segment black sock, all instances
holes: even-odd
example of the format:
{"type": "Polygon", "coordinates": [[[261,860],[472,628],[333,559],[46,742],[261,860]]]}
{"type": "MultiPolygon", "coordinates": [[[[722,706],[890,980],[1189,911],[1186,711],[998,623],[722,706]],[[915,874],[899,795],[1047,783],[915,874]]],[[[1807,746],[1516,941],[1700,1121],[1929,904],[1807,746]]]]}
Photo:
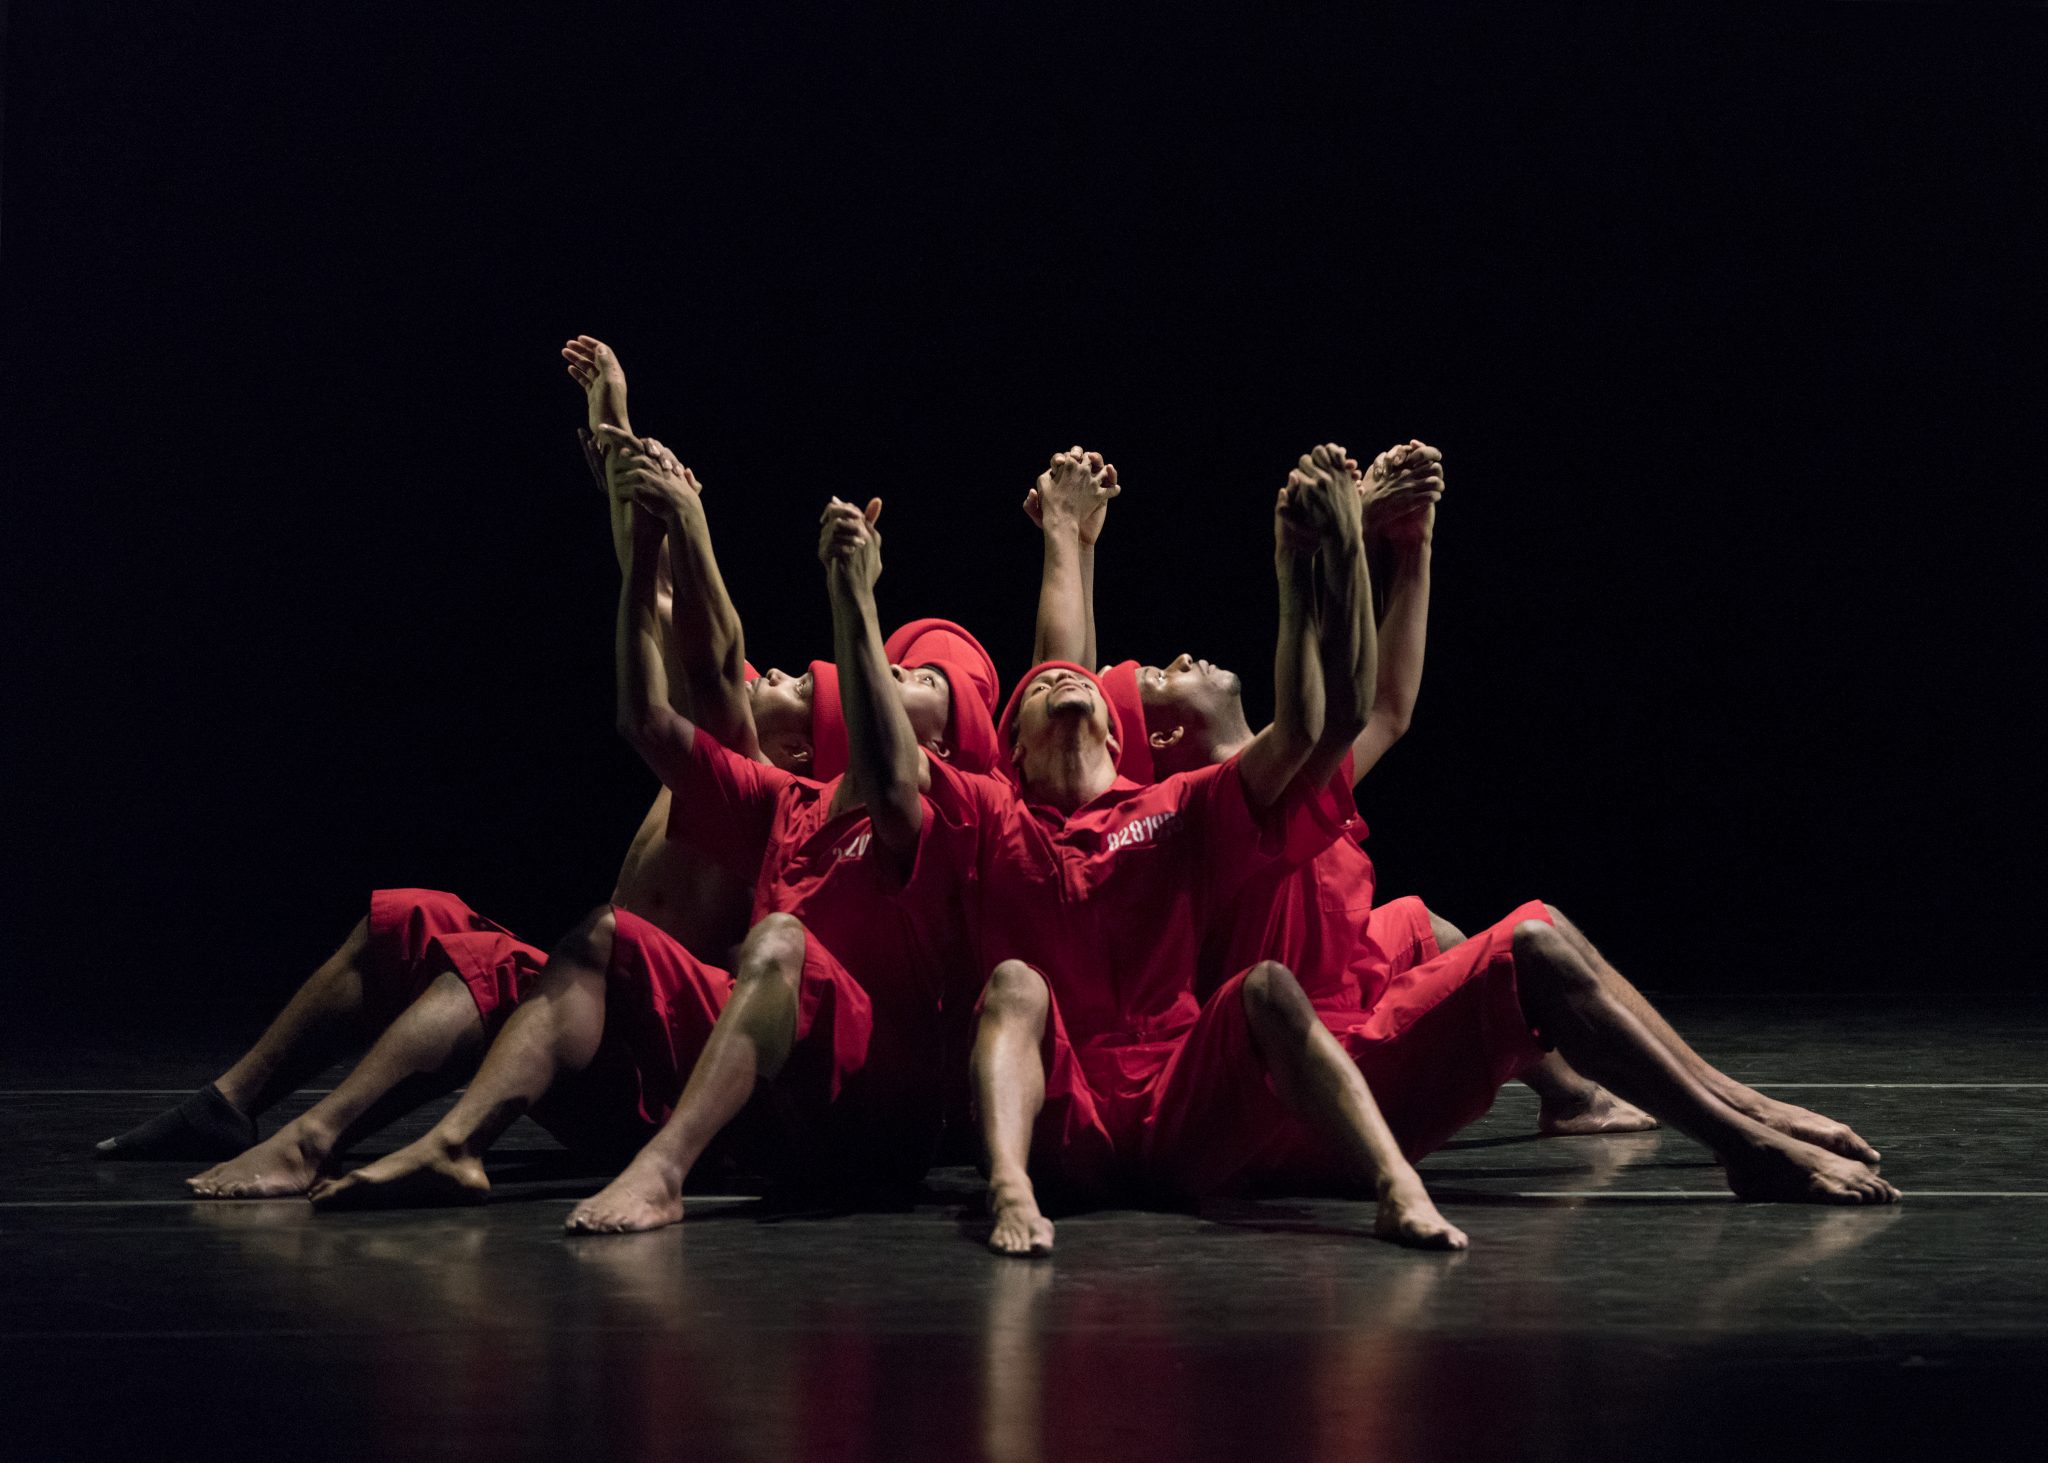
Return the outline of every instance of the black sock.
{"type": "Polygon", "coordinates": [[[240,1154],[256,1142],[256,1122],[229,1103],[214,1084],[209,1084],[177,1105],[133,1129],[96,1145],[96,1153],[104,1159],[228,1159],[240,1154]]]}

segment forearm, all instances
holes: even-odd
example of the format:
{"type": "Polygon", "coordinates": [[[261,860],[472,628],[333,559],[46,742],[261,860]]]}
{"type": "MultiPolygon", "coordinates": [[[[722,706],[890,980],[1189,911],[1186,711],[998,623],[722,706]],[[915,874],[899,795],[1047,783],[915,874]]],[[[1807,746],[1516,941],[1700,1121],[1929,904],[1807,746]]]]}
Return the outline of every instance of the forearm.
{"type": "Polygon", "coordinates": [[[1385,611],[1377,626],[1378,663],[1369,720],[1384,723],[1397,736],[1408,728],[1418,696],[1423,673],[1430,591],[1431,547],[1427,540],[1396,545],[1389,550],[1390,567],[1385,588],[1385,611]]]}
{"type": "Polygon", "coordinates": [[[1096,627],[1093,605],[1093,589],[1095,565],[1095,547],[1084,543],[1079,552],[1084,648],[1078,663],[1091,670],[1099,666],[1096,627]]]}
{"type": "Polygon", "coordinates": [[[1062,521],[1049,521],[1044,527],[1042,569],[1033,654],[1034,664],[1050,660],[1067,660],[1093,667],[1091,621],[1088,609],[1084,561],[1077,527],[1062,521]]]}
{"type": "Polygon", "coordinates": [[[622,582],[615,628],[615,720],[620,733],[641,748],[657,723],[672,714],[663,659],[663,636],[658,591],[659,567],[664,540],[657,520],[651,526],[635,525],[629,539],[629,554],[622,582]]]}
{"type": "Polygon", "coordinates": [[[1326,701],[1326,719],[1319,730],[1318,751],[1336,747],[1338,758],[1364,728],[1373,703],[1377,680],[1378,642],[1367,556],[1356,529],[1327,538],[1318,559],[1320,610],[1318,641],[1326,701]]]}
{"type": "Polygon", "coordinates": [[[855,797],[868,807],[875,832],[883,842],[901,852],[914,845],[921,809],[919,798],[922,755],[887,661],[871,591],[836,582],[831,587],[835,663],[839,672],[841,704],[847,727],[849,757],[847,778],[855,797]]]}
{"type": "Polygon", "coordinates": [[[1275,557],[1279,593],[1279,623],[1274,666],[1275,708],[1273,729],[1279,745],[1298,761],[1316,744],[1327,714],[1325,677],[1317,639],[1318,610],[1315,600],[1315,578],[1312,556],[1284,550],[1275,557]]]}
{"type": "Polygon", "coordinates": [[[700,501],[693,496],[672,506],[667,518],[672,604],[668,652],[671,681],[680,689],[687,688],[693,705],[717,705],[726,692],[744,683],[745,649],[742,625],[721,578],[700,501]]]}
{"type": "Polygon", "coordinates": [[[606,495],[612,540],[622,578],[631,572],[633,549],[632,519],[633,505],[607,491],[606,495]]]}

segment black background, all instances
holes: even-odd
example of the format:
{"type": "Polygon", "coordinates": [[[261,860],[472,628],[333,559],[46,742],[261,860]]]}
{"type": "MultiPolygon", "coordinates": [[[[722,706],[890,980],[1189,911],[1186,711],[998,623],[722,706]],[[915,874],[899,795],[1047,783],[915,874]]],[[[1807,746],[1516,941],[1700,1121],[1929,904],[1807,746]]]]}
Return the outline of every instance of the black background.
{"type": "Polygon", "coordinates": [[[555,352],[579,330],[612,342],[629,370],[635,419],[700,471],[755,663],[796,664],[828,645],[813,522],[827,494],[886,498],[884,614],[967,620],[1013,677],[1026,660],[1038,546],[1017,505],[1047,453],[1077,440],[1109,453],[1127,484],[1103,540],[1104,655],[1198,653],[1242,669],[1262,712],[1271,635],[1269,501],[1293,454],[1331,436],[1365,450],[1418,434],[1447,452],[1429,672],[1414,732],[1362,792],[1384,883],[1475,927],[1534,894],[1562,905],[1653,989],[1824,989],[2033,982],[2041,471],[2017,427],[2041,409],[2042,12],[1842,6],[1718,17],[1501,7],[1376,18],[990,6],[942,19],[845,6],[645,23],[584,8],[250,7],[197,19],[182,7],[14,6],[7,33],[4,198],[9,981],[48,1019],[215,1023],[270,1007],[340,938],[375,884],[446,886],[543,944],[604,894],[652,783],[610,727],[611,546],[571,435],[582,405],[555,352]]]}

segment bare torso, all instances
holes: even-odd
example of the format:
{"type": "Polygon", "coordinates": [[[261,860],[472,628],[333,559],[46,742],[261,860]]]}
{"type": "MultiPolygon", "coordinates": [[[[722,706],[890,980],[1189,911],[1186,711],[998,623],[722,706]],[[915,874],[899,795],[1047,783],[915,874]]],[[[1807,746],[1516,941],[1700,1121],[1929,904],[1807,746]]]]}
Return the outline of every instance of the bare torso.
{"type": "Polygon", "coordinates": [[[618,876],[613,902],[666,931],[702,960],[717,964],[729,964],[729,953],[746,935],[752,888],[704,856],[667,836],[671,795],[665,786],[654,800],[630,844],[618,876]]]}

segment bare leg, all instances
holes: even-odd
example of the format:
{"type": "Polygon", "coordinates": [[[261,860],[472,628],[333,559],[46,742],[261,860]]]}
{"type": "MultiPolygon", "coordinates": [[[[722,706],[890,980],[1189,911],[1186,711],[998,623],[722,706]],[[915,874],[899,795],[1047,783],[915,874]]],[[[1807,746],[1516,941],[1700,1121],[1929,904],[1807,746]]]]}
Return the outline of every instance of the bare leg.
{"type": "Polygon", "coordinates": [[[995,1222],[988,1246],[998,1254],[1021,1257],[1047,1254],[1053,1248],[1054,1226],[1040,1212],[1028,1170],[1032,1131],[1043,1105],[1045,1076],[1041,1048],[1050,1007],[1047,986],[1037,971],[1019,961],[1006,961],[997,966],[985,991],[971,1059],[973,1086],[979,1109],[990,1171],[989,1206],[995,1222]]]}
{"type": "Polygon", "coordinates": [[[1386,1124],[1363,1077],[1319,1019],[1305,992],[1285,966],[1269,961],[1254,967],[1245,978],[1242,993],[1253,1043],[1281,1099],[1344,1156],[1357,1178],[1374,1186],[1379,1202],[1377,1236],[1408,1247],[1463,1250],[1469,1243],[1466,1235],[1443,1219],[1386,1124]]]}
{"type": "Polygon", "coordinates": [[[1517,926],[1513,936],[1519,988],[1526,1017],[1551,1038],[1579,1070],[1715,1151],[1725,1169],[1731,1187],[1739,1197],[1829,1203],[1885,1203],[1897,1200],[1898,1192],[1861,1161],[1844,1158],[1765,1126],[1734,1108],[1654,1035],[1615,990],[1609,977],[1586,960],[1561,929],[1532,919],[1517,926]]]}
{"type": "Polygon", "coordinates": [[[269,1198],[305,1193],[319,1177],[332,1155],[420,1104],[451,1089],[474,1071],[485,1045],[483,1021],[464,981],[452,972],[443,972],[387,1030],[341,1084],[319,1103],[246,1152],[186,1181],[200,1197],[238,1199],[269,1198]]]}
{"type": "Polygon", "coordinates": [[[481,1156],[507,1127],[541,1098],[560,1076],[584,1070],[596,1054],[604,1029],[606,973],[610,962],[614,919],[609,905],[588,918],[551,953],[537,990],[512,1014],[462,1098],[425,1137],[342,1178],[322,1181],[309,1194],[317,1208],[369,1207],[481,1202],[489,1190],[481,1156]]]}
{"type": "Polygon", "coordinates": [[[255,1142],[254,1118],[330,1064],[341,1052],[370,1035],[363,1026],[365,984],[360,962],[368,937],[367,921],[360,920],[339,949],[306,980],[250,1050],[201,1093],[138,1128],[96,1145],[99,1155],[112,1158],[228,1158],[255,1142]]]}
{"type": "Polygon", "coordinates": [[[691,1169],[714,1138],[783,1067],[795,1038],[805,938],[802,922],[786,914],[770,914],[752,929],[742,947],[733,994],[716,1022],[669,1120],[609,1185],[573,1210],[564,1227],[578,1233],[615,1233],[643,1231],[679,1222],[683,1215],[682,1187],[691,1169]]]}
{"type": "Polygon", "coordinates": [[[1558,931],[1591,966],[1600,972],[1617,1000],[1626,1005],[1638,1021],[1725,1103],[1768,1127],[1843,1156],[1874,1164],[1882,1155],[1845,1124],[1805,1109],[1771,1099],[1719,1071],[1701,1058],[1646,1000],[1602,955],[1576,926],[1559,911],[1546,905],[1558,931]]]}
{"type": "MultiPolygon", "coordinates": [[[[1538,1131],[1545,1136],[1567,1136],[1635,1131],[1656,1128],[1657,1120],[1576,1073],[1559,1053],[1552,1052],[1519,1079],[1539,1097],[1538,1131]]],[[[1428,913],[1439,952],[1451,948],[1465,941],[1464,933],[1432,911],[1428,913]]]]}

